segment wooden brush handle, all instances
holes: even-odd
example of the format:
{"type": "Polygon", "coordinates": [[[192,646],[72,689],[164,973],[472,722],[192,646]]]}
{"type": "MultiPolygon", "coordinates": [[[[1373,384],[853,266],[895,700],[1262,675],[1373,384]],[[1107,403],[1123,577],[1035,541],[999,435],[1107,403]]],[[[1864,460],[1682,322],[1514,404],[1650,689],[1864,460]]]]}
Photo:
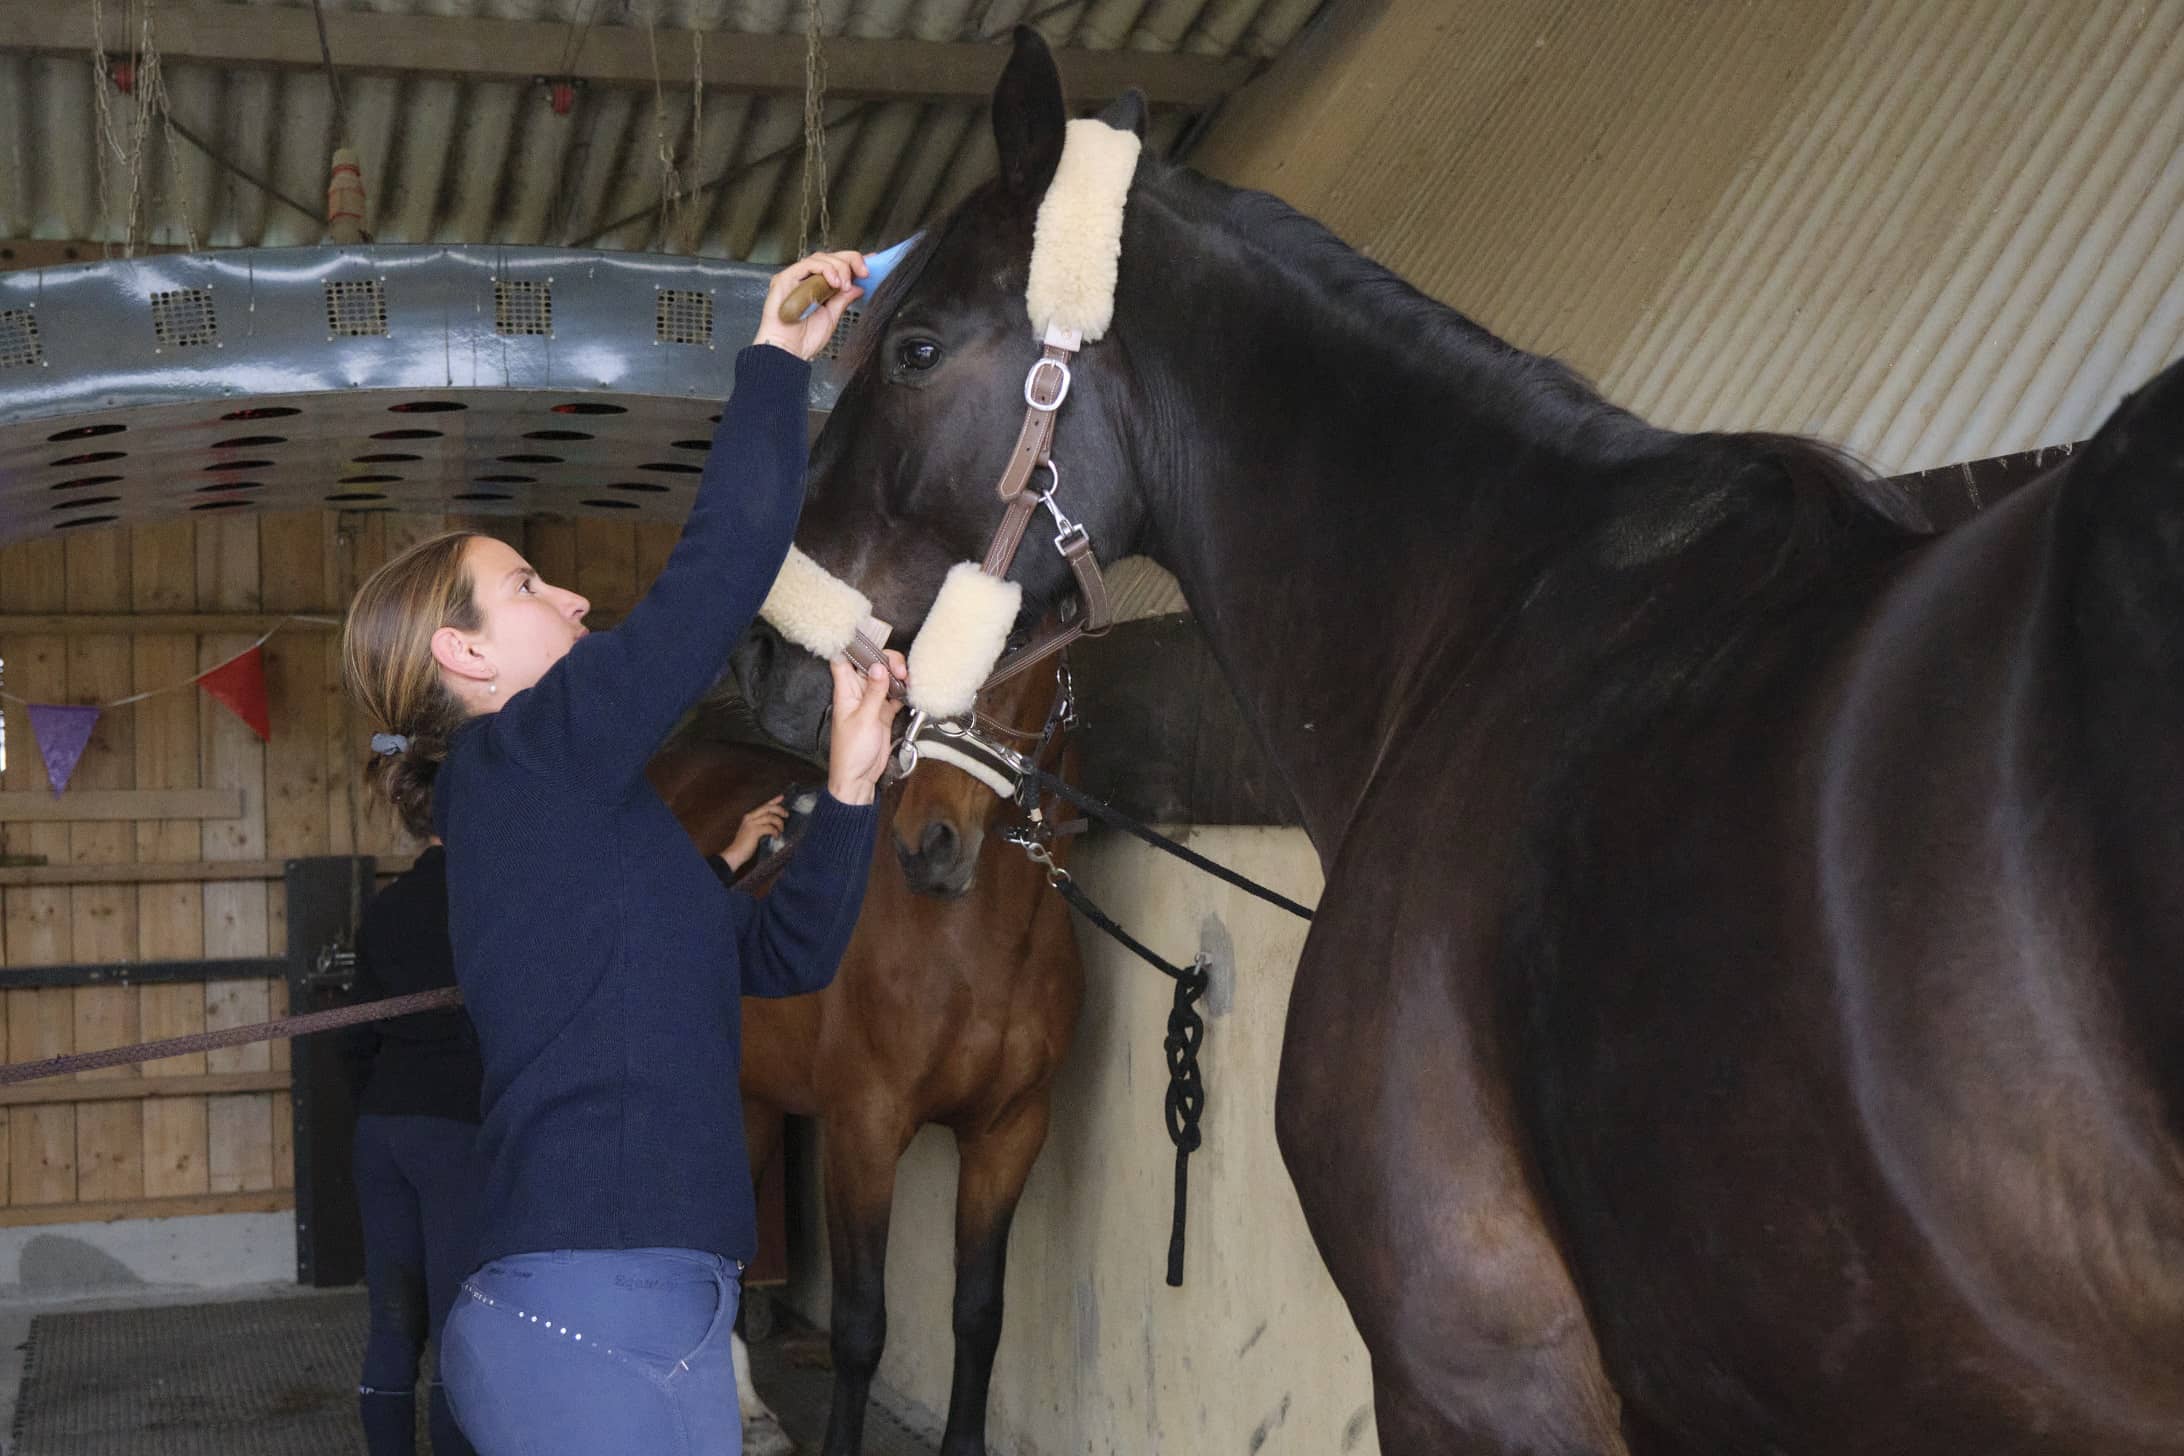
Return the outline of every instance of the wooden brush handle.
{"type": "Polygon", "coordinates": [[[836,290],[824,276],[815,274],[803,280],[784,298],[778,312],[779,321],[786,325],[793,325],[801,321],[810,307],[824,304],[834,296],[836,290]]]}

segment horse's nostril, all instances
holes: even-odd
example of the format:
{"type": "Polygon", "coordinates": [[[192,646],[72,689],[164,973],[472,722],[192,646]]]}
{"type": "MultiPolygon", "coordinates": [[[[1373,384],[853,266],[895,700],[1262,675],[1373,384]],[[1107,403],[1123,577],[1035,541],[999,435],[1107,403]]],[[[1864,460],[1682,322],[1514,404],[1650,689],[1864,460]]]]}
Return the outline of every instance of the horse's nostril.
{"type": "Polygon", "coordinates": [[[959,837],[953,827],[943,822],[935,822],[927,827],[922,837],[920,849],[921,857],[931,862],[947,863],[954,859],[959,837]]]}

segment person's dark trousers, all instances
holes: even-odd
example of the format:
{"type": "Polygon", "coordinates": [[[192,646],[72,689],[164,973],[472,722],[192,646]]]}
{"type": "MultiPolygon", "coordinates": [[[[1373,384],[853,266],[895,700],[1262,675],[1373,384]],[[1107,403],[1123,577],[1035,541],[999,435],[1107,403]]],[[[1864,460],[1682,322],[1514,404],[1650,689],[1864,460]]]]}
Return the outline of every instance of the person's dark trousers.
{"type": "MultiPolygon", "coordinates": [[[[428,1337],[437,1338],[471,1260],[474,1212],[483,1184],[475,1124],[427,1116],[359,1116],[354,1145],[354,1175],[363,1230],[371,1323],[359,1385],[360,1410],[370,1456],[415,1456],[415,1387],[428,1337]]],[[[430,1393],[429,1425],[434,1456],[475,1456],[453,1416],[437,1372],[426,1372],[430,1393]]]]}

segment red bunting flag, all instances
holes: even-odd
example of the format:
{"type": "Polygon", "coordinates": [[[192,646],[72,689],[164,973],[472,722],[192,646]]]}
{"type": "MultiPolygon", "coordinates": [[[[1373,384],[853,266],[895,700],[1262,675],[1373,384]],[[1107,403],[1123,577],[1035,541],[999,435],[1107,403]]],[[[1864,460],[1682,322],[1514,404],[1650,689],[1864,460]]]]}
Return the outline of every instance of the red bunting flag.
{"type": "Polygon", "coordinates": [[[57,797],[62,794],[84,751],[101,713],[98,706],[73,706],[27,703],[29,720],[47,771],[52,793],[57,797]]]}
{"type": "Polygon", "coordinates": [[[209,693],[238,716],[263,741],[270,740],[270,725],[261,646],[255,646],[243,654],[201,675],[196,681],[209,693]]]}

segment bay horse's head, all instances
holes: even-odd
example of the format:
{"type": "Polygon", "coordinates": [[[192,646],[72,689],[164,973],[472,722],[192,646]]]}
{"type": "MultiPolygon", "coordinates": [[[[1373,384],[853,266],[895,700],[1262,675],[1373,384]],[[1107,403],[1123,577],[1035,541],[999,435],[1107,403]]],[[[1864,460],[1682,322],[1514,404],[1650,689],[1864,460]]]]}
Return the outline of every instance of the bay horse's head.
{"type": "MultiPolygon", "coordinates": [[[[980,559],[1004,509],[996,490],[1026,415],[1025,377],[1041,351],[1025,301],[1040,210],[1063,158],[1067,114],[1054,60],[1035,32],[1022,28],[992,101],[1000,173],[926,233],[877,291],[843,362],[849,376],[815,448],[797,544],[821,565],[869,595],[874,613],[895,626],[895,646],[908,647],[953,562],[980,559]]],[[[1124,421],[1141,415],[1121,339],[1086,336],[1057,423],[1053,452],[1061,475],[1056,501],[1088,530],[1101,560],[1130,551],[1145,519],[1124,421]]],[[[830,686],[822,664],[760,625],[733,658],[738,680],[768,734],[801,752],[817,752],[830,686]]],[[[1024,586],[1019,624],[1037,621],[1072,595],[1071,575],[1051,543],[1055,530],[1043,512],[1032,526],[1010,576],[1024,586]]],[[[1142,137],[1145,105],[1134,91],[1109,106],[1099,122],[1142,137]]],[[[1042,469],[1034,488],[1052,483],[1042,469]]]]}
{"type": "MultiPolygon", "coordinates": [[[[952,899],[966,895],[975,887],[980,856],[992,829],[1017,813],[1012,799],[972,765],[962,768],[930,750],[918,769],[902,783],[889,821],[894,850],[910,891],[952,899]]],[[[1042,766],[1056,772],[1065,730],[1053,718],[1063,679],[1053,667],[1038,667],[995,687],[981,699],[979,733],[1028,759],[1038,755],[1042,766]]]]}

